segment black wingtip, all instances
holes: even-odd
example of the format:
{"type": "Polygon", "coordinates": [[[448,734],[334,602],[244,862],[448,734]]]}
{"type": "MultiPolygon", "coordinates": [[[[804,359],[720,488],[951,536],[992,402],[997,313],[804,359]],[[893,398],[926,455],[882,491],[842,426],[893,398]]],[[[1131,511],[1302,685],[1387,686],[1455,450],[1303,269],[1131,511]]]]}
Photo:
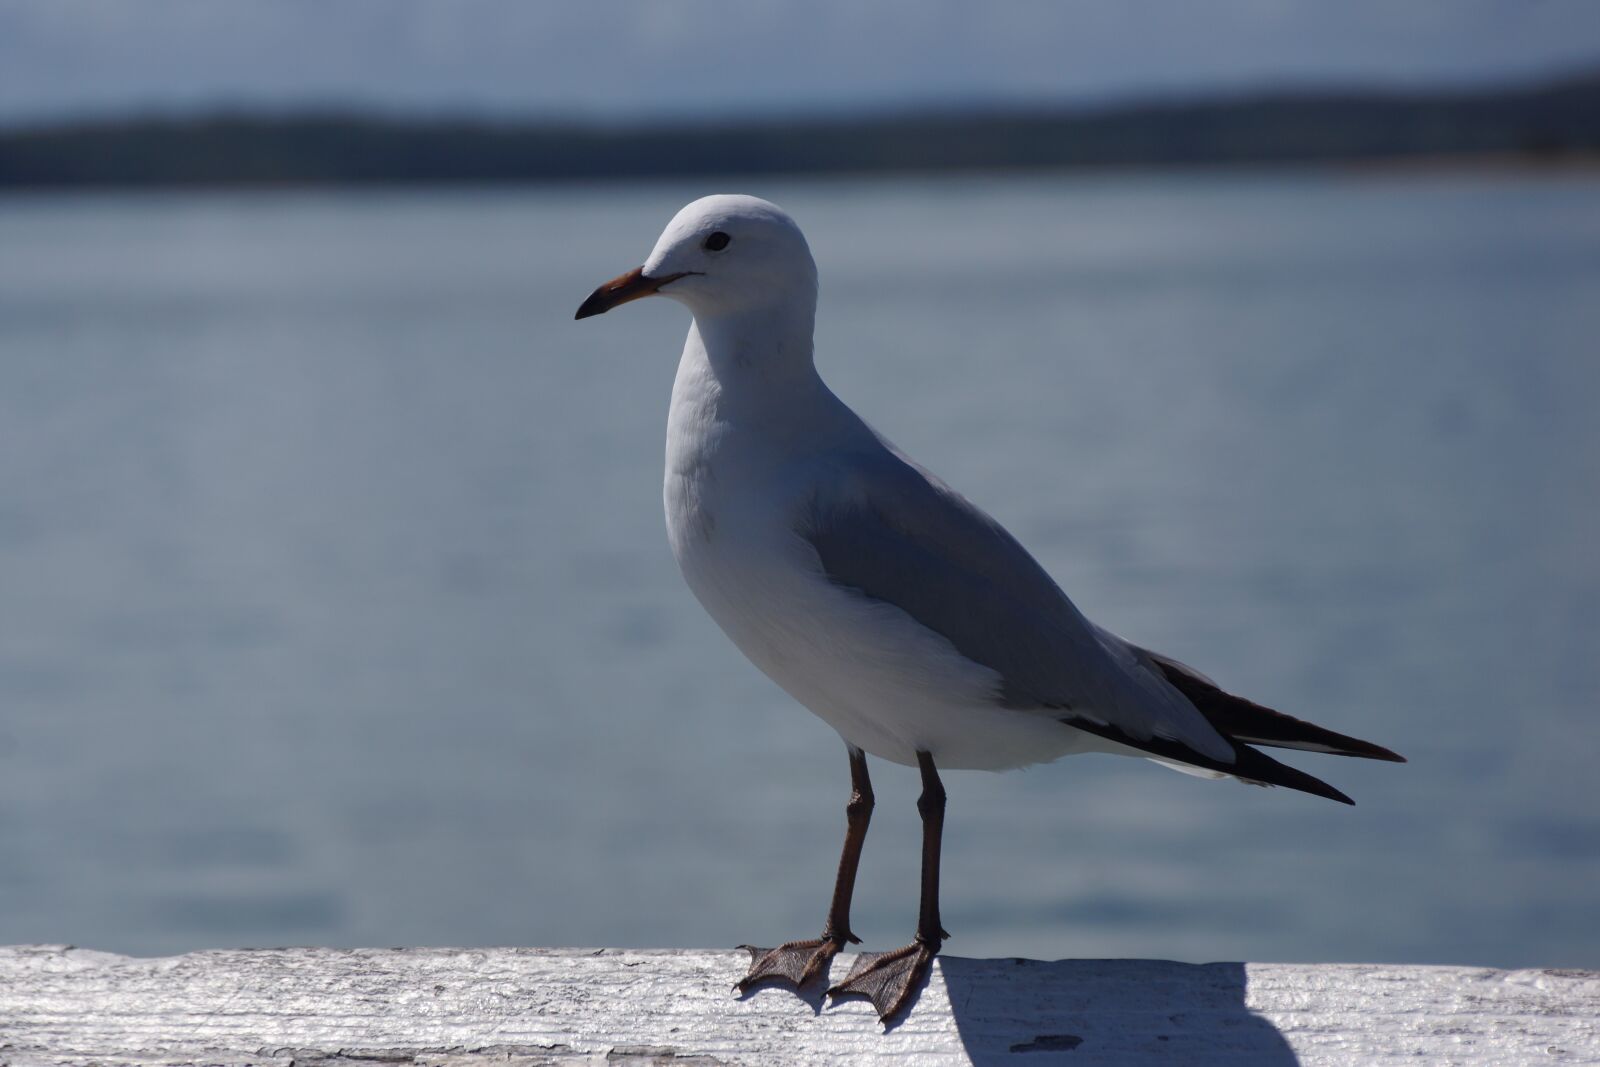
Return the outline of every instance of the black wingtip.
{"type": "MultiPolygon", "coordinates": [[[[1330,741],[1340,747],[1314,748],[1302,749],[1323,754],[1361,758],[1387,762],[1404,763],[1408,762],[1405,757],[1385,747],[1346,735],[1338,734],[1312,724],[1303,724],[1316,733],[1324,743],[1330,741]]],[[[1293,739],[1274,738],[1270,740],[1234,735],[1236,739],[1252,744],[1264,744],[1271,747],[1296,748],[1293,739]]],[[[1282,716],[1292,723],[1301,723],[1304,721],[1282,716]]]]}
{"type": "Polygon", "coordinates": [[[1234,751],[1234,760],[1227,762],[1205,755],[1178,741],[1159,737],[1135,738],[1109,724],[1072,716],[1057,719],[1063,724],[1119,743],[1171,762],[1222,773],[1250,783],[1283,787],[1354,806],[1354,801],[1347,795],[1325,782],[1235,739],[1229,738],[1234,751]]]}
{"type": "Polygon", "coordinates": [[[1185,696],[1219,733],[1238,743],[1308,751],[1325,754],[1401,763],[1407,762],[1405,758],[1385,747],[1310,723],[1224,691],[1177,661],[1153,652],[1147,653],[1166,679],[1185,696]]]}
{"type": "Polygon", "coordinates": [[[1341,791],[1318,778],[1273,758],[1249,746],[1235,742],[1236,760],[1230,772],[1241,778],[1288,788],[1353,806],[1355,801],[1341,791]]]}

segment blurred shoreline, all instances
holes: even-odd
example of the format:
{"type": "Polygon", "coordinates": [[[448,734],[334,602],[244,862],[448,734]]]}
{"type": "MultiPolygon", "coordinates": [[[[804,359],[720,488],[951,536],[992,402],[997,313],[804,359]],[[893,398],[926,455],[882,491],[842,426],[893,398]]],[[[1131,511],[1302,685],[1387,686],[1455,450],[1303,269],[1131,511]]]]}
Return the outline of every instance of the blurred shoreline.
{"type": "Polygon", "coordinates": [[[1561,77],[1488,89],[1273,91],[1081,106],[919,111],[718,122],[591,123],[451,117],[405,117],[345,110],[288,113],[238,110],[200,115],[86,119],[0,127],[0,192],[61,189],[542,184],[720,176],[886,175],[1074,170],[1101,171],[1326,166],[1387,171],[1455,169],[1578,172],[1600,170],[1600,72],[1593,68],[1561,77]]]}

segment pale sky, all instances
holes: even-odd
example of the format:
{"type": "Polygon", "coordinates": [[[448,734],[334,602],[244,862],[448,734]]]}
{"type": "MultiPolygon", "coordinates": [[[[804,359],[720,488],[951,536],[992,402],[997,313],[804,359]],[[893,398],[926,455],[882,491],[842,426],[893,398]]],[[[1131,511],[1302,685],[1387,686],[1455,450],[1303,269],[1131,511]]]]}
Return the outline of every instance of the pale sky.
{"type": "Polygon", "coordinates": [[[563,4],[531,0],[0,0],[0,121],[67,114],[321,105],[375,106],[385,109],[597,117],[895,107],[909,104],[1065,101],[1267,85],[1471,83],[1529,77],[1600,62],[1600,0],[718,0],[588,0],[563,4]]]}

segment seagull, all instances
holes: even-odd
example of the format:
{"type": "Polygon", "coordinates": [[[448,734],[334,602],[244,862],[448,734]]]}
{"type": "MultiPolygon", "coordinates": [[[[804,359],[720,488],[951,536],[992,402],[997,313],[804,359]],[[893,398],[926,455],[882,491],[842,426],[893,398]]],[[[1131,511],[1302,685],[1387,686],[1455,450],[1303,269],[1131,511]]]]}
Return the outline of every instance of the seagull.
{"type": "Polygon", "coordinates": [[[819,276],[807,242],[791,216],[771,202],[745,195],[712,195],[688,204],[669,222],[644,264],[598,287],[575,312],[582,320],[644,297],[660,295],[686,305],[693,317],[675,377],[667,426],[664,503],[669,543],[687,584],[711,617],[752,663],[840,734],[847,748],[851,783],[844,845],[822,934],[767,949],[745,946],[752,960],[739,992],[773,981],[799,989],[827,974],[834,955],[851,942],[850,909],[857,867],[875,802],[866,755],[920,769],[923,858],[915,940],[892,952],[859,954],[849,973],[827,996],[867,996],[885,1024],[909,1004],[947,935],[939,913],[940,854],[946,797],[938,768],[1006,770],[1091,751],[1143,757],[1190,774],[1287,788],[1350,804],[1344,793],[1257,750],[1262,746],[1404,762],[1395,752],[1252,703],[1171,657],[1134,645],[1088,620],[1019,542],[997,522],[871,428],[825,384],[814,365],[813,336],[819,276]]]}

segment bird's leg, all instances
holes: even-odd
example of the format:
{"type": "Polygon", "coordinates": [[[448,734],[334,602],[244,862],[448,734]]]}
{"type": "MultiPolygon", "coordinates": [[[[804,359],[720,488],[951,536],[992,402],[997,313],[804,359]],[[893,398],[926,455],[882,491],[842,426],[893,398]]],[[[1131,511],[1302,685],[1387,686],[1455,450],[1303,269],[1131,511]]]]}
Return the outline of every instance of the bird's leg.
{"type": "Polygon", "coordinates": [[[826,972],[832,959],[845,944],[860,942],[850,929],[849,914],[860,856],[875,802],[864,752],[850,745],[849,750],[852,790],[847,807],[847,830],[830,907],[822,935],[816,939],[789,942],[772,949],[742,946],[753,955],[749,973],[736,986],[741,994],[764,980],[787,982],[799,988],[826,972]]]}
{"type": "Polygon", "coordinates": [[[834,997],[857,993],[870,998],[882,1021],[887,1022],[909,1003],[948,934],[942,929],[939,913],[939,886],[942,831],[946,795],[930,753],[918,752],[923,787],[917,804],[923,823],[922,875],[918,928],[914,941],[904,948],[881,954],[864,953],[858,956],[847,978],[827,992],[834,997]]]}

